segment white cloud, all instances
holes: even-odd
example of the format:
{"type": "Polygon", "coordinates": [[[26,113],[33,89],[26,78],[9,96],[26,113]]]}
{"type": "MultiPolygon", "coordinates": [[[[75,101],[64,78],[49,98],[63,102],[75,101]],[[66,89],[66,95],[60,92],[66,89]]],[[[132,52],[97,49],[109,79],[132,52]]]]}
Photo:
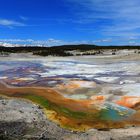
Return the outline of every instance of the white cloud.
{"type": "Polygon", "coordinates": [[[93,42],[91,41],[81,40],[83,41],[67,41],[61,40],[50,38],[51,39],[44,40],[40,40],[26,39],[0,39],[0,42],[3,43],[15,44],[30,45],[34,45],[49,46],[54,46],[61,45],[76,44],[88,44],[92,43],[93,45],[93,42]]]}
{"type": "Polygon", "coordinates": [[[25,26],[25,24],[23,23],[12,20],[4,19],[0,19],[0,25],[3,26],[11,27],[18,26],[25,26]]]}
{"type": "Polygon", "coordinates": [[[17,44],[21,44],[34,45],[39,45],[50,46],[61,45],[66,44],[68,43],[62,40],[51,39],[53,38],[45,40],[40,40],[26,39],[0,39],[0,42],[3,43],[17,44]]]}
{"type": "Polygon", "coordinates": [[[28,21],[28,18],[24,16],[19,16],[19,18],[26,21],[27,19],[28,21]]]}
{"type": "Polygon", "coordinates": [[[140,36],[140,34],[138,30],[140,29],[140,16],[139,18],[140,12],[140,1],[138,0],[68,0],[66,1],[73,4],[73,11],[77,17],[80,21],[87,24],[88,23],[92,24],[92,27],[91,25],[89,26],[86,25],[86,29],[88,27],[89,32],[92,32],[97,30],[99,33],[105,36],[117,36],[123,37],[136,36],[140,36]]]}
{"type": "Polygon", "coordinates": [[[97,43],[101,43],[106,42],[104,43],[108,42],[110,42],[114,41],[110,38],[108,39],[103,39],[91,41],[95,44],[97,43]]]}

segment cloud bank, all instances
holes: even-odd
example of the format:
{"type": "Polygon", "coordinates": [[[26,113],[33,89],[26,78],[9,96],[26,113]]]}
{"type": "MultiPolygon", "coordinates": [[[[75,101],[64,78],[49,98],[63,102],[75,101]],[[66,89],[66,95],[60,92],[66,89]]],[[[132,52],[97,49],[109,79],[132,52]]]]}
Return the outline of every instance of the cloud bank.
{"type": "Polygon", "coordinates": [[[140,12],[140,1],[138,0],[67,0],[67,2],[71,3],[75,6],[73,6],[73,10],[81,22],[81,23],[85,24],[89,23],[91,25],[90,26],[85,28],[85,30],[87,29],[93,32],[95,31],[95,29],[103,35],[114,37],[124,37],[126,38],[131,36],[135,37],[139,37],[140,35],[140,31],[139,33],[140,27],[140,16],[139,18],[140,12]]]}
{"type": "MultiPolygon", "coordinates": [[[[105,39],[92,40],[86,41],[88,40],[72,41],[68,41],[55,39],[51,38],[46,40],[42,40],[26,39],[0,39],[0,45],[7,44],[5,45],[11,46],[11,44],[15,44],[13,46],[25,45],[38,46],[43,46],[48,47],[53,46],[66,45],[70,44],[74,45],[79,44],[87,44],[102,45],[104,43],[106,45],[110,44],[108,43],[117,42],[126,42],[126,44],[132,45],[138,45],[140,44],[140,40],[136,38],[132,37],[134,38],[120,39],[113,39],[109,38],[105,39]]],[[[125,45],[125,44],[121,44],[124,45],[125,45]]],[[[118,45],[117,43],[116,45],[118,45]]]]}

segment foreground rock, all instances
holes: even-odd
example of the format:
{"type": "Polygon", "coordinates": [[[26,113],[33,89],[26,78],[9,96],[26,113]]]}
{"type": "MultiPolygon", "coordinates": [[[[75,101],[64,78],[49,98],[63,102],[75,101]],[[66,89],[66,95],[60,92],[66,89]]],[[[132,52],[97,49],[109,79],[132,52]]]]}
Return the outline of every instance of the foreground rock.
{"type": "Polygon", "coordinates": [[[100,131],[93,129],[86,132],[74,132],[61,128],[54,123],[47,120],[43,111],[39,106],[35,105],[30,102],[22,100],[0,98],[0,139],[11,140],[39,140],[44,139],[69,140],[140,140],[140,127],[135,127],[123,129],[116,129],[100,131]]]}

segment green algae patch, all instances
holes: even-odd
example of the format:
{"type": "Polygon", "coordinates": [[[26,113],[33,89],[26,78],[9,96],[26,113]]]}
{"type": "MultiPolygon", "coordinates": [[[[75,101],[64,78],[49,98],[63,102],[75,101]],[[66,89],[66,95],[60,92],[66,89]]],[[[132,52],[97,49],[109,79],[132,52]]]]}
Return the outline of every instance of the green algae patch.
{"type": "Polygon", "coordinates": [[[40,96],[32,95],[23,95],[22,99],[23,98],[25,98],[30,100],[38,104],[44,108],[51,110],[57,111],[56,112],[61,114],[62,115],[66,116],[67,117],[71,117],[77,119],[84,119],[89,116],[87,113],[83,112],[78,112],[78,111],[76,112],[62,106],[60,106],[51,102],[44,98],[40,96]]]}
{"type": "Polygon", "coordinates": [[[40,105],[45,108],[49,108],[48,109],[50,108],[50,104],[49,101],[44,98],[40,96],[32,95],[24,95],[23,99],[24,98],[28,99],[40,105]]]}
{"type": "Polygon", "coordinates": [[[83,119],[88,116],[87,115],[85,112],[78,112],[72,111],[69,109],[63,107],[59,107],[59,108],[58,112],[59,110],[62,114],[63,113],[68,117],[70,117],[78,119],[83,119]]]}

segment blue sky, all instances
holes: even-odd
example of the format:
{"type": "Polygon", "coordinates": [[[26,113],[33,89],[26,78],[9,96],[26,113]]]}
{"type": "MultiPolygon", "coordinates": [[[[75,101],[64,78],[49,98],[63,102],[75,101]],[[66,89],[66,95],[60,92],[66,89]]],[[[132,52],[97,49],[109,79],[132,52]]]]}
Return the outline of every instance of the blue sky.
{"type": "Polygon", "coordinates": [[[68,44],[77,44],[86,43],[104,45],[112,45],[131,44],[135,45],[140,44],[139,38],[140,38],[140,0],[0,0],[0,42],[18,43],[41,44],[55,45],[68,44]]]}

